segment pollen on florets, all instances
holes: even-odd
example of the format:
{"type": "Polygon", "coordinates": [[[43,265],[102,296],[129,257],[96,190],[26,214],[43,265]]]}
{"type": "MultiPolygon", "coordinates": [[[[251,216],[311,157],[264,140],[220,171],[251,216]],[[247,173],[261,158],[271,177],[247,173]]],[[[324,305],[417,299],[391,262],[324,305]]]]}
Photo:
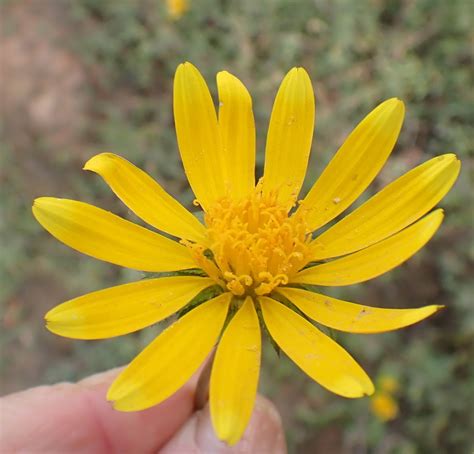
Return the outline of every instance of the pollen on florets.
{"type": "Polygon", "coordinates": [[[254,192],[244,199],[234,200],[229,197],[223,198],[210,207],[205,215],[205,221],[208,231],[209,248],[196,244],[184,243],[191,249],[197,263],[209,276],[235,295],[240,296],[248,294],[261,295],[269,294],[275,287],[287,284],[292,276],[309,262],[309,243],[311,239],[307,226],[303,218],[298,212],[290,216],[286,205],[277,202],[277,197],[263,195],[259,185],[254,192]]]}

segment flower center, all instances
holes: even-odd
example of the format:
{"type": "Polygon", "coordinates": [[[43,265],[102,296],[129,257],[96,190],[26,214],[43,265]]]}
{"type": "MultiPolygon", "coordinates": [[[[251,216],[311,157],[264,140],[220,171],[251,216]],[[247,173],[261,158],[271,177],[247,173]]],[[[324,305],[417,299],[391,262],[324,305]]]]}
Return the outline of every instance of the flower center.
{"type": "Polygon", "coordinates": [[[235,295],[267,295],[277,286],[287,284],[292,276],[300,270],[309,260],[309,242],[311,238],[306,223],[301,215],[296,214],[289,216],[287,208],[277,203],[276,197],[263,196],[258,185],[254,192],[246,198],[238,201],[225,197],[209,209],[205,216],[210,247],[207,249],[202,246],[185,242],[190,247],[199,266],[211,277],[235,295]]]}

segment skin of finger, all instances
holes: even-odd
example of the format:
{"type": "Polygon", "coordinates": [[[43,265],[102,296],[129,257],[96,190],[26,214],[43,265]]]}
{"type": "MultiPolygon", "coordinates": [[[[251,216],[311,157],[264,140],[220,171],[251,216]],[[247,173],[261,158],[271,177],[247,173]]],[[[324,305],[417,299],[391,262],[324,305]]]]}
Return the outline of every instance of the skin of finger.
{"type": "Polygon", "coordinates": [[[0,443],[3,452],[65,452],[84,453],[125,452],[156,452],[186,420],[192,414],[196,376],[175,394],[160,405],[141,412],[124,413],[116,411],[105,398],[107,389],[121,369],[117,369],[92,376],[75,384],[63,383],[51,386],[41,386],[0,398],[0,443]]]}
{"type": "Polygon", "coordinates": [[[286,454],[286,444],[280,416],[275,407],[271,402],[261,396],[257,396],[255,407],[249,424],[241,440],[235,445],[231,447],[216,438],[211,422],[208,405],[202,410],[195,412],[186,423],[160,451],[160,454],[203,454],[207,453],[220,454],[286,454]]]}

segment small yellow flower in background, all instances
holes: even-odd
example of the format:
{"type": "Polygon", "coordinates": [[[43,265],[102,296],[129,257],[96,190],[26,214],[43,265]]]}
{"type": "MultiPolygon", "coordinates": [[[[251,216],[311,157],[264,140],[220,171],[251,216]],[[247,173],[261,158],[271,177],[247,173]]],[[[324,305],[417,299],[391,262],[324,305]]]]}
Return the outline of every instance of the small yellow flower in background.
{"type": "Polygon", "coordinates": [[[371,397],[370,407],[372,411],[379,420],[386,422],[394,419],[398,416],[399,408],[394,395],[399,390],[399,383],[393,376],[382,376],[378,381],[378,385],[375,392],[371,397]]]}
{"type": "Polygon", "coordinates": [[[167,8],[169,16],[174,20],[179,20],[189,9],[189,1],[187,0],[166,0],[167,8]]]}
{"type": "Polygon", "coordinates": [[[436,312],[441,306],[428,306],[415,309],[374,308],[336,299],[306,288],[349,285],[373,279],[406,261],[429,241],[443,221],[442,209],[429,212],[453,186],[461,166],[453,153],[436,157],[407,172],[334,225],[313,237],[312,232],[322,228],[354,203],[377,175],[392,151],[403,122],[404,104],[392,98],[379,105],[355,128],[302,201],[298,197],[305,176],[314,130],[315,104],[311,81],[303,68],[293,68],[283,80],[275,100],[268,131],[263,178],[255,182],[255,128],[250,94],[237,78],[225,71],[216,75],[220,103],[217,114],[205,80],[194,66],[187,62],[177,68],[174,84],[174,114],[179,148],[186,175],[205,216],[203,224],[148,175],[123,158],[110,153],[98,154],[83,167],[100,175],[123,202],[148,224],[179,239],[175,241],[89,204],[72,200],[44,197],[36,200],[32,211],[41,225],[60,241],[81,252],[110,263],[148,272],[176,271],[200,268],[202,275],[187,273],[138,281],[94,292],[63,303],[46,314],[47,328],[58,335],[80,339],[101,339],[130,333],[159,322],[185,307],[198,293],[213,286],[221,293],[191,310],[165,330],[119,375],[106,396],[119,411],[137,411],[156,405],[176,392],[197,370],[217,343],[210,381],[210,412],[217,436],[232,446],[241,438],[251,416],[258,385],[261,350],[261,322],[277,344],[309,376],[334,393],[351,398],[373,394],[374,387],[369,377],[349,353],[293,309],[298,309],[310,319],[334,329],[354,333],[379,333],[411,325],[436,312]]]}
{"type": "Polygon", "coordinates": [[[392,394],[397,392],[399,388],[399,383],[394,377],[386,375],[383,375],[379,380],[379,388],[383,391],[387,393],[391,393],[392,394]]]}
{"type": "Polygon", "coordinates": [[[399,410],[397,403],[391,394],[383,392],[379,392],[374,394],[371,398],[371,408],[373,412],[382,422],[386,422],[394,419],[397,417],[399,410]]]}

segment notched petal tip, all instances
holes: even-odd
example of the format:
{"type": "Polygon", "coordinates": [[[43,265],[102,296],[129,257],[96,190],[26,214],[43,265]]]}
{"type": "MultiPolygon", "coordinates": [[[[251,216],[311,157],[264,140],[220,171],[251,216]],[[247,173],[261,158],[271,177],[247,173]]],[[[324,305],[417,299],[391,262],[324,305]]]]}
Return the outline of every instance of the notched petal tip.
{"type": "Polygon", "coordinates": [[[120,400],[112,400],[108,398],[107,397],[107,402],[108,400],[111,404],[114,410],[119,411],[125,413],[133,412],[142,410],[143,409],[137,408],[130,408],[126,406],[123,406],[120,400]]]}
{"type": "Polygon", "coordinates": [[[462,166],[462,161],[458,158],[456,154],[452,153],[450,153],[441,156],[445,156],[445,157],[450,160],[449,164],[453,163],[454,167],[453,171],[455,174],[455,181],[456,181],[460,173],[462,166]]]}
{"type": "Polygon", "coordinates": [[[121,374],[119,374],[119,375],[112,383],[109,387],[108,389],[105,397],[107,402],[109,402],[114,410],[119,411],[125,412],[128,410],[121,408],[120,402],[120,398],[122,397],[123,393],[120,396],[119,394],[115,392],[115,384],[119,378],[121,374]]]}
{"type": "Polygon", "coordinates": [[[217,71],[216,78],[218,79],[224,77],[232,77],[236,78],[231,73],[226,70],[222,70],[218,72],[217,71]]]}
{"type": "Polygon", "coordinates": [[[64,325],[78,320],[78,316],[77,311],[68,310],[63,306],[67,303],[63,303],[56,306],[51,309],[44,315],[44,319],[48,326],[47,327],[48,329],[54,325],[62,324],[64,325]]]}
{"type": "Polygon", "coordinates": [[[310,77],[307,71],[302,67],[293,67],[288,72],[285,77],[285,78],[289,78],[294,79],[292,78],[297,78],[301,81],[306,78],[306,81],[310,81],[310,77]]]}
{"type": "Polygon", "coordinates": [[[106,165],[114,160],[118,159],[119,157],[113,153],[109,152],[104,152],[94,156],[87,161],[84,165],[82,169],[88,171],[97,172],[106,165]]]}
{"type": "Polygon", "coordinates": [[[444,153],[446,154],[439,155],[433,158],[433,160],[444,161],[446,161],[443,163],[447,166],[454,164],[456,169],[457,173],[459,173],[461,166],[461,161],[455,153],[444,153]]]}
{"type": "Polygon", "coordinates": [[[122,374],[121,372],[116,378],[109,387],[106,394],[106,400],[112,403],[114,408],[116,408],[118,401],[123,397],[125,393],[124,392],[120,392],[120,387],[119,382],[121,378],[122,374]]]}
{"type": "Polygon", "coordinates": [[[308,80],[311,85],[311,80],[309,75],[307,71],[302,67],[293,67],[288,71],[283,79],[282,84],[287,83],[294,83],[303,84],[308,82],[308,80]]]}
{"type": "Polygon", "coordinates": [[[350,391],[345,393],[341,393],[335,392],[343,397],[353,399],[361,398],[365,397],[370,396],[375,392],[375,387],[370,377],[364,372],[365,376],[363,381],[358,381],[356,386],[354,382],[350,387],[350,391]]]}
{"type": "Polygon", "coordinates": [[[438,160],[439,159],[459,160],[456,155],[455,153],[447,153],[437,156],[438,160]]]}
{"type": "Polygon", "coordinates": [[[49,332],[58,336],[67,338],[71,339],[71,337],[66,336],[63,334],[62,334],[60,330],[57,330],[57,328],[54,323],[48,320],[46,320],[45,327],[49,332]]]}
{"type": "Polygon", "coordinates": [[[184,73],[189,73],[190,71],[195,72],[199,72],[199,71],[195,65],[188,61],[182,62],[184,63],[179,64],[176,70],[175,75],[181,74],[184,73]]]}
{"type": "Polygon", "coordinates": [[[37,208],[46,208],[54,204],[66,202],[67,202],[71,201],[68,199],[57,197],[45,196],[35,198],[33,206],[37,208]]]}
{"type": "Polygon", "coordinates": [[[43,212],[47,210],[51,205],[53,203],[56,201],[60,201],[63,199],[59,198],[51,197],[50,197],[45,196],[34,199],[32,206],[32,211],[34,216],[39,223],[42,224],[42,223],[38,217],[40,211],[43,212]]]}
{"type": "Polygon", "coordinates": [[[33,207],[35,208],[39,208],[43,205],[49,200],[47,199],[54,199],[51,197],[46,197],[42,196],[35,199],[34,199],[33,203],[33,207]]]}
{"type": "Polygon", "coordinates": [[[240,95],[247,94],[249,99],[250,97],[247,89],[240,79],[228,71],[224,70],[223,71],[219,71],[216,75],[217,84],[218,88],[222,88],[222,85],[233,84],[230,86],[236,86],[242,90],[238,93],[240,95]]]}
{"type": "Polygon", "coordinates": [[[90,338],[86,337],[75,336],[64,332],[64,328],[67,327],[67,321],[55,320],[46,319],[46,314],[45,317],[45,327],[49,332],[53,334],[67,339],[71,339],[90,340],[90,338]]]}
{"type": "Polygon", "coordinates": [[[251,96],[247,89],[241,80],[237,77],[224,69],[216,74],[216,79],[220,97],[221,98],[223,97],[221,93],[222,90],[226,90],[230,91],[230,95],[245,100],[247,104],[252,104],[251,96]]]}
{"type": "Polygon", "coordinates": [[[370,386],[366,389],[361,397],[368,397],[374,394],[375,390],[375,387],[371,379],[370,381],[370,386]]]}
{"type": "Polygon", "coordinates": [[[57,308],[54,308],[50,310],[44,315],[44,319],[46,323],[50,323],[54,321],[55,321],[55,309],[57,308]]]}
{"type": "MultiPolygon", "coordinates": [[[[398,120],[402,124],[405,116],[405,105],[403,101],[397,98],[392,98],[381,104],[388,110],[391,110],[390,114],[394,121],[398,120]]],[[[400,123],[400,128],[402,127],[400,123]]]]}
{"type": "Polygon", "coordinates": [[[140,411],[145,409],[147,408],[140,408],[130,407],[126,405],[122,405],[124,404],[119,400],[115,400],[111,399],[107,395],[106,399],[112,406],[115,411],[118,411],[124,413],[128,413],[140,411]]]}
{"type": "Polygon", "coordinates": [[[382,102],[380,105],[388,106],[391,105],[395,108],[395,107],[399,107],[403,109],[405,108],[405,106],[404,101],[397,97],[392,97],[382,102]]]}
{"type": "Polygon", "coordinates": [[[343,397],[351,399],[355,399],[367,397],[372,395],[375,391],[375,387],[370,377],[364,372],[365,376],[363,381],[353,382],[349,389],[348,387],[348,392],[342,393],[344,392],[334,392],[343,397]]]}
{"type": "Polygon", "coordinates": [[[243,435],[240,435],[237,437],[233,435],[228,435],[228,436],[224,438],[220,438],[220,440],[227,444],[230,447],[232,447],[236,445],[241,439],[243,435]]]}
{"type": "Polygon", "coordinates": [[[221,70],[216,74],[216,78],[218,82],[221,81],[230,81],[236,83],[240,85],[244,85],[237,77],[228,71],[226,70],[221,70]]]}
{"type": "Polygon", "coordinates": [[[80,336],[72,334],[69,329],[70,325],[68,322],[70,320],[53,317],[49,317],[47,313],[44,317],[45,321],[45,327],[49,332],[53,334],[64,338],[71,339],[90,340],[95,338],[84,336],[80,336]]]}
{"type": "Polygon", "coordinates": [[[131,410],[126,407],[123,407],[120,402],[120,399],[110,394],[111,387],[110,387],[106,395],[106,399],[110,404],[115,411],[118,411],[126,413],[127,412],[136,411],[133,409],[131,410]]]}
{"type": "Polygon", "coordinates": [[[444,218],[444,209],[442,208],[438,208],[431,213],[431,216],[433,216],[434,222],[438,222],[441,223],[444,218]]]}
{"type": "Polygon", "coordinates": [[[304,75],[309,77],[309,75],[305,68],[303,67],[295,67],[295,68],[300,75],[304,75]]]}
{"type": "Polygon", "coordinates": [[[405,115],[405,105],[403,101],[398,98],[394,97],[388,99],[384,101],[375,108],[373,112],[378,110],[379,112],[382,111],[388,112],[390,116],[394,117],[393,120],[398,119],[398,121],[402,121],[405,115]]]}
{"type": "Polygon", "coordinates": [[[182,76],[182,75],[185,70],[187,62],[183,62],[178,65],[175,72],[175,83],[178,78],[178,77],[182,76]]]}

